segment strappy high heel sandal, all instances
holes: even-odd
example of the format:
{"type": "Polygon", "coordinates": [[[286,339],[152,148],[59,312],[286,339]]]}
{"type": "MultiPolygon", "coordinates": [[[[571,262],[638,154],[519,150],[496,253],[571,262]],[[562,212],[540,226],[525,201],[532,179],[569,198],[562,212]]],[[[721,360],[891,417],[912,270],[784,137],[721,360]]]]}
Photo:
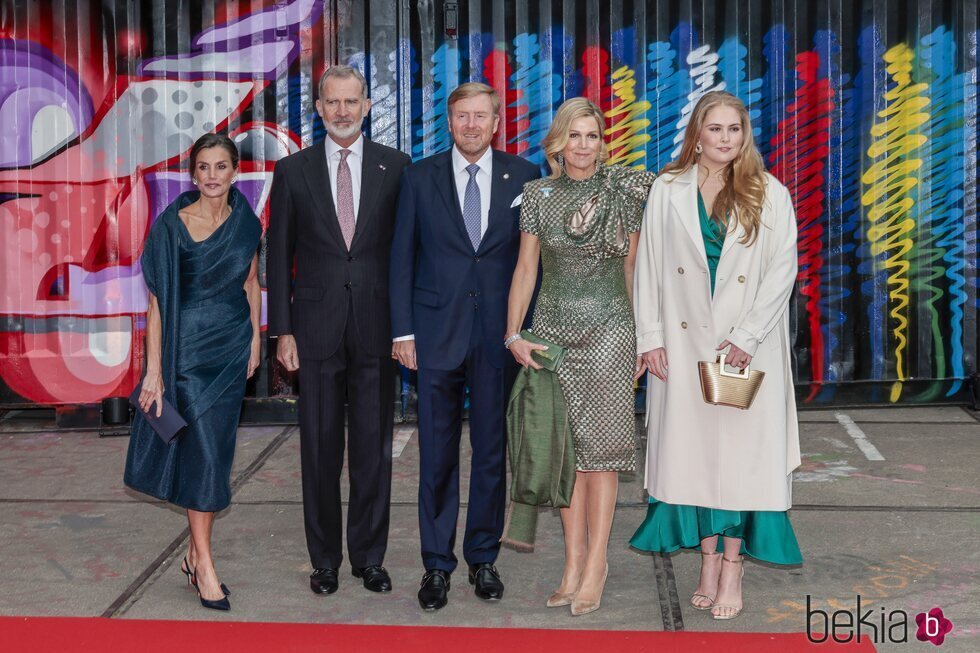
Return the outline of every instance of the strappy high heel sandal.
{"type": "MultiPolygon", "coordinates": [[[[713,607],[715,598],[705,594],[695,592],[690,598],[689,601],[690,605],[695,609],[700,611],[709,610],[713,607]],[[698,598],[708,600],[708,605],[701,605],[695,602],[698,598]]],[[[703,551],[700,551],[702,558],[709,557],[720,556],[724,554],[719,552],[711,553],[707,553],[703,551]]]]}
{"type": "MultiPolygon", "coordinates": [[[[715,608],[728,610],[732,610],[731,614],[720,615],[712,612],[713,619],[718,620],[732,620],[738,617],[744,608],[744,604],[741,608],[731,604],[715,604],[710,607],[715,608]]],[[[733,564],[743,565],[744,557],[740,556],[737,560],[733,560],[723,557],[722,562],[726,562],[733,564]]],[[[742,566],[740,576],[740,578],[744,577],[744,566],[742,566]]]]}
{"type": "Polygon", "coordinates": [[[190,569],[188,561],[186,556],[185,556],[180,566],[180,571],[186,576],[188,585],[194,586],[194,582],[193,573],[190,569]]]}
{"type": "MultiPolygon", "coordinates": [[[[196,579],[193,571],[190,570],[189,564],[186,556],[185,556],[180,566],[180,571],[186,575],[188,584],[189,585],[196,588],[196,579]]],[[[226,597],[231,595],[230,589],[222,582],[220,585],[222,591],[226,597]]]]}

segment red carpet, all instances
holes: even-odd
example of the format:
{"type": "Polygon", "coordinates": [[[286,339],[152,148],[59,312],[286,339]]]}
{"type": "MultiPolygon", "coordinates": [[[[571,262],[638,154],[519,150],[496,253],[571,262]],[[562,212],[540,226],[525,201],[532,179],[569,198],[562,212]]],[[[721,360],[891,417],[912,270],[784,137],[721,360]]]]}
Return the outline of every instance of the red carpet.
{"type": "Polygon", "coordinates": [[[785,653],[795,651],[875,651],[867,639],[860,645],[810,644],[804,634],[607,631],[386,626],[231,622],[157,621],[87,618],[4,617],[0,621],[0,651],[41,653],[51,651],[80,653],[122,651],[142,653],[201,651],[248,653],[335,651],[346,653],[378,653],[389,651],[430,653],[440,650],[448,652],[543,653],[598,653],[602,651],[676,653],[719,652],[785,653]]]}

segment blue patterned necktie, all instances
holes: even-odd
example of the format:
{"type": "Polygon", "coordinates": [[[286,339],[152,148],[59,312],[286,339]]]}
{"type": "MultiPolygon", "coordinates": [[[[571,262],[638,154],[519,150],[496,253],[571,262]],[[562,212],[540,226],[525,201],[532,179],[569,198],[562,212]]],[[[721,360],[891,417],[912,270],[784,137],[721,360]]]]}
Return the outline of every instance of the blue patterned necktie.
{"type": "Polygon", "coordinates": [[[465,168],[470,176],[465,190],[463,206],[463,216],[465,226],[475,252],[478,248],[482,239],[481,230],[481,201],[480,190],[476,180],[476,174],[481,170],[477,164],[471,164],[465,168]]]}

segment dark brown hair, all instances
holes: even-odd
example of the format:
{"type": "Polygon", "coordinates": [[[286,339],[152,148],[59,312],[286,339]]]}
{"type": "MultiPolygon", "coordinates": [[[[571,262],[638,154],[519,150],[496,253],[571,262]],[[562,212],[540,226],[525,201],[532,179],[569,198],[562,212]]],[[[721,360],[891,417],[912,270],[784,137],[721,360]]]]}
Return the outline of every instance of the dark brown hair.
{"type": "Polygon", "coordinates": [[[239,164],[239,152],[237,147],[233,141],[227,136],[223,134],[208,133],[203,135],[196,141],[191,150],[190,155],[190,172],[192,176],[196,166],[197,157],[202,150],[214,147],[220,147],[226,150],[231,158],[233,168],[237,169],[239,164]]]}

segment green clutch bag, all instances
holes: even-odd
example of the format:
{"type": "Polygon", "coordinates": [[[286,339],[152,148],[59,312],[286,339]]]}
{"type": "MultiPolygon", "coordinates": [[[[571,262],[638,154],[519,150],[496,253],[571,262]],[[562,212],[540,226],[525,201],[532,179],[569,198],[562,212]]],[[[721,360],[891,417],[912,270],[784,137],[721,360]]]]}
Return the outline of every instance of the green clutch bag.
{"type": "Polygon", "coordinates": [[[566,348],[553,342],[537,336],[527,329],[521,331],[522,338],[530,343],[543,345],[549,348],[546,350],[533,350],[531,355],[534,360],[544,368],[552,372],[556,372],[564,359],[567,352],[566,348]]]}

